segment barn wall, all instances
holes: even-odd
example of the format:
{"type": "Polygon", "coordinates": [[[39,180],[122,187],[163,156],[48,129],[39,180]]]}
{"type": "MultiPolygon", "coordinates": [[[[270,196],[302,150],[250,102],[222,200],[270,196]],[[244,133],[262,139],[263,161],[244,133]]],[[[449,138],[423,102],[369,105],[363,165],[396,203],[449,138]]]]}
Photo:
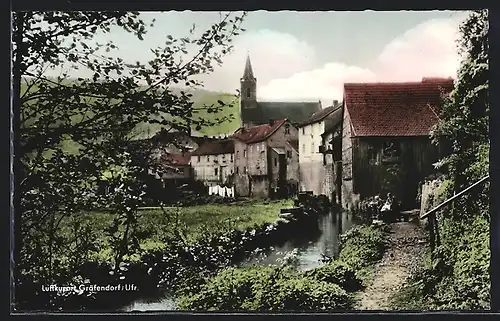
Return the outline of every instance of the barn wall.
{"type": "Polygon", "coordinates": [[[341,193],[342,207],[346,209],[350,210],[358,206],[359,200],[359,195],[355,194],[353,182],[353,142],[351,138],[353,134],[349,114],[345,109],[343,120],[342,135],[342,184],[341,193]]]}
{"type": "Polygon", "coordinates": [[[419,182],[429,175],[433,172],[433,165],[439,158],[438,149],[433,145],[428,137],[399,137],[395,138],[377,137],[363,137],[355,140],[353,152],[353,180],[354,192],[359,194],[361,199],[383,193],[390,192],[405,203],[408,206],[414,206],[419,182]],[[400,151],[398,160],[395,162],[384,162],[383,151],[384,142],[389,141],[393,141],[395,145],[400,151]],[[391,168],[399,168],[398,174],[391,174],[391,168]]]}

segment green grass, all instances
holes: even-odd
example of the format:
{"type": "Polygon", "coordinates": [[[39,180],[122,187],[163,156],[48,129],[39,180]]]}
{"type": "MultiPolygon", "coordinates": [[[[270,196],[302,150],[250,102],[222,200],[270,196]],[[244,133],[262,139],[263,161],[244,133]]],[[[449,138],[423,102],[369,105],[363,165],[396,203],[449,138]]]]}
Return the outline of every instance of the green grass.
{"type": "MultiPolygon", "coordinates": [[[[185,232],[186,240],[193,243],[209,234],[232,230],[232,229],[243,230],[268,223],[272,223],[279,217],[280,209],[293,206],[293,202],[289,200],[274,201],[266,202],[253,200],[239,202],[232,204],[213,204],[183,207],[164,207],[165,212],[160,208],[147,208],[139,211],[138,225],[138,232],[141,238],[140,245],[142,252],[148,252],[154,250],[160,250],[166,246],[164,240],[173,234],[177,226],[185,232]]],[[[93,259],[101,261],[109,261],[111,252],[109,244],[109,238],[105,232],[106,228],[110,226],[116,215],[106,212],[89,212],[63,219],[61,226],[61,234],[66,241],[72,239],[72,228],[77,221],[81,225],[90,225],[96,238],[98,251],[92,254],[93,259]]],[[[140,259],[137,254],[134,259],[140,259]]]]}

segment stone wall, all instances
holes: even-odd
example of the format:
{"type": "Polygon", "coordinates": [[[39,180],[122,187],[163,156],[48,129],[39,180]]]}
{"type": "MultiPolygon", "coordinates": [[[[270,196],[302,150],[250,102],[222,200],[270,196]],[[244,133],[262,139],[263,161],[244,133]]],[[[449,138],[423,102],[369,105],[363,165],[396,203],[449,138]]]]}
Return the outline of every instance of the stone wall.
{"type": "Polygon", "coordinates": [[[312,191],[314,195],[319,195],[323,194],[323,181],[325,177],[326,173],[325,167],[321,161],[315,161],[313,162],[307,162],[301,163],[299,168],[300,172],[300,191],[312,191]]]}
{"type": "Polygon", "coordinates": [[[421,190],[420,213],[422,215],[434,207],[437,206],[436,201],[437,194],[443,183],[442,180],[437,179],[432,181],[427,181],[422,184],[421,190]]]}
{"type": "Polygon", "coordinates": [[[355,193],[353,183],[353,144],[352,139],[351,124],[349,115],[347,110],[345,110],[344,114],[342,134],[342,185],[341,198],[342,202],[341,206],[345,209],[351,210],[356,208],[359,203],[360,199],[359,194],[355,193]]]}

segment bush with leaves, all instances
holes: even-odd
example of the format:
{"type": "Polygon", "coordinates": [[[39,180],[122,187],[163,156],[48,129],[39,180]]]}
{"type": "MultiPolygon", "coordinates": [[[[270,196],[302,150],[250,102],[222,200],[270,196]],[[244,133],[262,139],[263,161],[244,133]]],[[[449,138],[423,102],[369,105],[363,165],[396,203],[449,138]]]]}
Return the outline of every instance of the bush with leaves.
{"type": "Polygon", "coordinates": [[[410,280],[409,284],[395,299],[396,308],[409,309],[419,309],[423,307],[429,309],[455,309],[476,310],[489,309],[490,295],[490,280],[489,275],[490,261],[489,238],[489,222],[479,216],[472,220],[458,222],[451,219],[447,219],[441,222],[443,227],[442,231],[442,244],[436,249],[433,259],[428,258],[423,268],[410,280]]]}
{"type": "Polygon", "coordinates": [[[352,299],[346,292],[337,285],[301,277],[296,271],[288,267],[261,267],[257,268],[230,268],[221,272],[205,284],[198,293],[181,296],[178,307],[182,310],[201,310],[236,311],[240,310],[249,311],[323,311],[343,310],[351,307],[352,299]]]}
{"type": "MultiPolygon", "coordinates": [[[[228,117],[216,117],[212,120],[199,117],[200,113],[216,113],[227,106],[224,102],[194,109],[189,89],[204,85],[196,79],[200,75],[212,72],[215,66],[222,63],[223,56],[232,50],[231,40],[240,32],[244,14],[226,13],[206,31],[199,33],[193,28],[187,37],[176,39],[169,35],[165,36],[165,44],[158,48],[147,48],[152,55],[146,64],[131,61],[113,54],[118,48],[114,43],[96,43],[96,35],[107,35],[114,31],[123,30],[140,41],[153,23],[144,22],[138,12],[32,12],[13,13],[13,128],[19,133],[15,137],[15,196],[16,208],[14,221],[15,265],[15,300],[19,307],[29,308],[31,304],[51,309],[56,308],[51,303],[34,302],[30,288],[49,283],[65,284],[80,276],[68,259],[60,261],[59,257],[67,257],[67,248],[72,248],[76,257],[89,255],[89,233],[83,232],[68,243],[63,243],[61,235],[61,221],[85,211],[107,207],[117,215],[117,220],[108,232],[113,235],[114,269],[118,273],[118,263],[138,249],[134,231],[137,219],[137,208],[143,201],[145,186],[136,180],[145,174],[148,169],[131,162],[130,143],[141,124],[155,124],[165,129],[189,133],[191,128],[198,129],[227,121],[228,117]],[[90,73],[89,77],[74,78],[71,71],[77,69],[90,73]],[[56,71],[57,77],[48,77],[47,70],[56,71]],[[186,86],[186,90],[172,90],[177,86],[186,86]],[[107,186],[108,193],[103,192],[102,186],[107,186]]],[[[143,153],[146,159],[153,151],[147,148],[143,153]]]]}
{"type": "Polygon", "coordinates": [[[352,229],[342,237],[340,254],[338,259],[357,270],[365,267],[381,259],[386,248],[387,248],[388,230],[388,226],[384,225],[382,226],[357,226],[352,229]]]}
{"type": "Polygon", "coordinates": [[[362,282],[356,275],[356,271],[349,265],[344,262],[336,260],[331,261],[319,267],[305,272],[304,276],[311,279],[324,282],[333,283],[338,285],[345,290],[349,292],[354,292],[360,290],[362,286],[362,282]]]}

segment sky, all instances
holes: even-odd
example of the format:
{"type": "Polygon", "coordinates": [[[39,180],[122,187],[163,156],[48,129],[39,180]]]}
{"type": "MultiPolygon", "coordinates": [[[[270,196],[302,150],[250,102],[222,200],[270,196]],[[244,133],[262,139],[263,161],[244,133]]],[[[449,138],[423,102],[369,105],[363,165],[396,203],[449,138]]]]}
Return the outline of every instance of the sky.
{"type": "MultiPolygon", "coordinates": [[[[254,11],[249,13],[242,26],[247,30],[234,39],[234,51],[224,57],[223,65],[210,74],[202,77],[207,90],[235,93],[239,86],[239,80],[243,72],[246,56],[250,56],[257,83],[257,95],[259,101],[315,101],[320,100],[327,105],[333,100],[342,100],[342,89],[345,82],[419,81],[423,77],[455,77],[460,61],[456,48],[459,23],[467,16],[467,12],[451,11],[407,11],[379,12],[375,11],[341,12],[254,11]]],[[[198,31],[202,30],[219,20],[220,14],[216,12],[145,12],[140,14],[145,21],[156,19],[154,28],[150,28],[142,41],[118,29],[104,35],[95,35],[98,41],[112,40],[117,46],[119,56],[128,60],[145,62],[151,57],[149,48],[161,46],[169,34],[177,38],[186,35],[194,22],[198,31]]]]}

